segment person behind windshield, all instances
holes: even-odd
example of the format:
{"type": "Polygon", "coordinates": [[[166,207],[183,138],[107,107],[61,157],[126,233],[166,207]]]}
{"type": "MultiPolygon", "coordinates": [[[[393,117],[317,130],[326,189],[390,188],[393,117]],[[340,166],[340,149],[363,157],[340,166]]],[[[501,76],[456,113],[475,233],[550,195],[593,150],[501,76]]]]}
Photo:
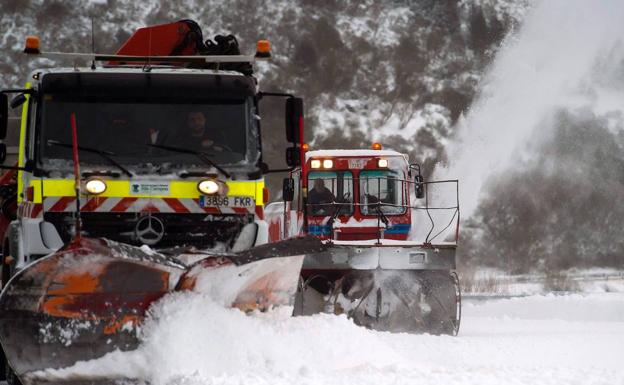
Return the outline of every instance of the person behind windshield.
{"type": "Polygon", "coordinates": [[[187,149],[191,149],[200,151],[209,150],[223,151],[225,139],[223,132],[216,132],[207,128],[207,119],[202,111],[191,111],[186,118],[186,130],[176,139],[176,145],[187,149]]]}
{"type": "Polygon", "coordinates": [[[308,201],[311,215],[330,215],[333,209],[331,203],[335,201],[335,197],[333,193],[327,188],[325,186],[323,179],[319,178],[313,180],[313,188],[309,191],[308,196],[308,201]]]}

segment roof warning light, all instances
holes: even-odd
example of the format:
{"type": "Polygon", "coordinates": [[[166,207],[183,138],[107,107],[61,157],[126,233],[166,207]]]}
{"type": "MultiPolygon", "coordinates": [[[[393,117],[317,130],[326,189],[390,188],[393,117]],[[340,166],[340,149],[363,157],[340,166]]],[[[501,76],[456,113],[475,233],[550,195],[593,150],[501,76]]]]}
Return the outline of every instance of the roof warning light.
{"type": "Polygon", "coordinates": [[[270,42],[267,40],[258,40],[257,45],[256,55],[254,55],[258,58],[268,58],[271,56],[270,51],[270,42]]]}
{"type": "Polygon", "coordinates": [[[38,37],[30,35],[26,37],[25,47],[24,49],[24,53],[31,54],[40,54],[40,41],[38,37]]]}

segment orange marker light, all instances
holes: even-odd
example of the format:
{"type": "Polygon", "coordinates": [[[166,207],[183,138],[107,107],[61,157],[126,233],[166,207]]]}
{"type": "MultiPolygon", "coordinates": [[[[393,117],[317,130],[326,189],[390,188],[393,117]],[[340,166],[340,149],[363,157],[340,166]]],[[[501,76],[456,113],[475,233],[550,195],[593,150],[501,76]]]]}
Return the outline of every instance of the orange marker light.
{"type": "Polygon", "coordinates": [[[371,147],[374,150],[380,150],[382,149],[382,145],[379,143],[373,143],[371,147]]]}
{"type": "Polygon", "coordinates": [[[307,143],[303,143],[305,144],[302,144],[302,150],[305,152],[309,150],[309,145],[307,143]]]}
{"type": "Polygon", "coordinates": [[[257,45],[256,57],[261,58],[267,58],[271,56],[270,51],[270,42],[267,40],[258,40],[257,45]]]}
{"type": "Polygon", "coordinates": [[[40,49],[40,41],[38,37],[36,36],[32,36],[32,35],[26,37],[26,41],[25,46],[24,53],[33,54],[39,54],[40,52],[39,47],[40,49]]]}

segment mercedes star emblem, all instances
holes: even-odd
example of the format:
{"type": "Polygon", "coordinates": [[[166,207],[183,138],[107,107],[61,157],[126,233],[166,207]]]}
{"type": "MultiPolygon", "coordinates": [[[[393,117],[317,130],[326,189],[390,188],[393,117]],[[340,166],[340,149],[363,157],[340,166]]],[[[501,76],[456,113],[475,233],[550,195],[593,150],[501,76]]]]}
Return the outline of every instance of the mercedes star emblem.
{"type": "Polygon", "coordinates": [[[165,227],[163,222],[159,219],[150,215],[141,217],[137,222],[135,226],[135,232],[136,236],[140,241],[149,246],[154,245],[160,241],[163,237],[165,232],[165,227]]]}

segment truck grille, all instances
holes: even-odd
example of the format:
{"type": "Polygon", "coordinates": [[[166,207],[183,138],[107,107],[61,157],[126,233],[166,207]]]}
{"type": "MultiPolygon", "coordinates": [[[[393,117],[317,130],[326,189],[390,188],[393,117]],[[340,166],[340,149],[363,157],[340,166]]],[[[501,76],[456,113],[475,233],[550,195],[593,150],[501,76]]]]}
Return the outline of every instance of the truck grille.
{"type": "MultiPolygon", "coordinates": [[[[160,220],[164,225],[164,234],[161,240],[152,246],[157,248],[179,246],[193,246],[201,248],[213,247],[217,243],[229,243],[238,235],[242,227],[253,220],[253,216],[235,215],[178,214],[164,213],[154,213],[150,215],[160,220]]],[[[144,243],[137,236],[135,229],[138,220],[149,214],[125,213],[81,213],[83,236],[101,237],[138,246],[144,243]]],[[[73,213],[65,213],[49,212],[44,214],[44,220],[51,222],[56,228],[63,241],[67,242],[71,239],[74,232],[75,218],[73,213]]]]}

